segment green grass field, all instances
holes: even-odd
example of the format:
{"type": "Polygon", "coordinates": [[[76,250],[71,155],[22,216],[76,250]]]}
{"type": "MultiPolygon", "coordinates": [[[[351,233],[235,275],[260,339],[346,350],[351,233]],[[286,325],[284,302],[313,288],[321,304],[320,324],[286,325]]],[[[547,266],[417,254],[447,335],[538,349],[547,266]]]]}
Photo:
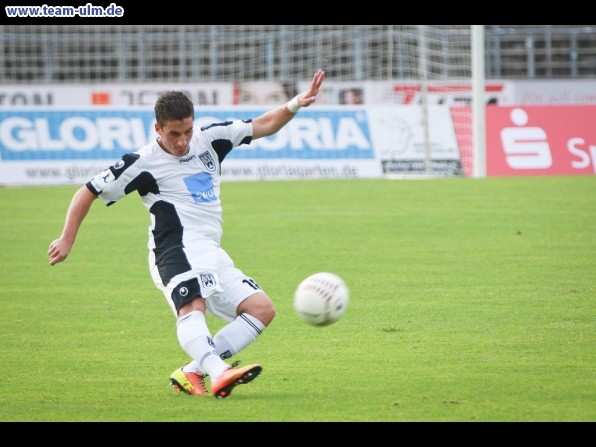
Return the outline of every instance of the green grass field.
{"type": "MultiPolygon", "coordinates": [[[[66,209],[77,186],[17,188],[0,188],[0,340],[0,421],[160,421],[247,422],[255,421],[466,422],[594,422],[596,413],[596,176],[518,178],[261,182],[229,183],[222,185],[225,227],[223,244],[241,269],[256,279],[275,301],[278,316],[255,343],[236,357],[244,364],[261,363],[264,372],[252,383],[238,387],[230,399],[203,398],[177,394],[169,387],[168,374],[188,360],[175,337],[174,317],[161,293],[153,286],[147,267],[146,233],[150,220],[136,194],[108,208],[97,200],[82,227],[72,253],[65,263],[50,268],[47,258],[48,244],[61,233],[66,209]],[[303,278],[319,270],[339,273],[351,289],[350,307],[340,322],[324,328],[307,326],[292,311],[292,291],[303,278]]],[[[213,333],[223,324],[210,317],[213,333]]]]}

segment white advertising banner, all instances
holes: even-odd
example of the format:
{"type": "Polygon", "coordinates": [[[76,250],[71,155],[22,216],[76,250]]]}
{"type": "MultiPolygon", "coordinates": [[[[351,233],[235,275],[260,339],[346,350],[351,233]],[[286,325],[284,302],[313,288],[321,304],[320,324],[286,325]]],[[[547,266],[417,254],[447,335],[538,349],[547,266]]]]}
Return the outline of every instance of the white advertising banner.
{"type": "Polygon", "coordinates": [[[218,82],[220,83],[157,83],[125,84],[57,85],[53,84],[32,86],[4,85],[0,86],[0,108],[37,106],[42,107],[83,107],[96,106],[100,107],[111,106],[130,106],[153,107],[159,94],[168,90],[181,90],[187,92],[196,106],[209,105],[232,105],[234,90],[232,83],[218,82]]]}
{"type": "MultiPolygon", "coordinates": [[[[365,104],[385,104],[422,105],[422,86],[419,82],[411,81],[395,82],[383,81],[366,84],[364,95],[365,104]]],[[[441,81],[429,82],[426,88],[427,94],[427,103],[431,105],[468,105],[472,103],[472,84],[471,79],[465,80],[441,81]]],[[[485,81],[485,103],[492,105],[500,105],[511,102],[513,95],[513,84],[509,81],[485,81]]]]}
{"type": "Polygon", "coordinates": [[[427,158],[430,163],[432,174],[444,176],[462,175],[461,158],[454,129],[449,106],[428,106],[428,132],[425,131],[423,107],[415,106],[372,106],[367,108],[376,158],[381,162],[383,175],[422,175],[427,173],[427,158]]]}
{"type": "Polygon", "coordinates": [[[574,80],[517,81],[513,83],[514,95],[511,102],[503,105],[596,105],[596,79],[577,79],[574,80]]]}
{"type": "MultiPolygon", "coordinates": [[[[238,83],[226,82],[178,83],[147,83],[47,85],[0,85],[0,108],[39,107],[153,107],[159,94],[164,91],[173,89],[187,91],[196,106],[275,105],[289,99],[300,91],[307,89],[311,81],[292,83],[268,81],[238,83]]],[[[575,79],[577,80],[522,81],[485,80],[485,99],[487,105],[563,105],[596,104],[596,79],[575,79]]],[[[422,105],[421,84],[415,81],[336,81],[327,78],[313,107],[337,105],[422,105]]],[[[472,104],[472,80],[447,81],[433,81],[427,85],[428,104],[458,106],[472,104]]]]}

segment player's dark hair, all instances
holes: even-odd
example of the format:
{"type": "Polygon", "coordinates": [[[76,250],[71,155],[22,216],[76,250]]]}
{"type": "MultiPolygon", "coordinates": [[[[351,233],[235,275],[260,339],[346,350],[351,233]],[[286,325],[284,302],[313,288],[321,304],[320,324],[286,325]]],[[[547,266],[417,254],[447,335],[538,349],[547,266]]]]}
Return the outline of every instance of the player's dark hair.
{"type": "Polygon", "coordinates": [[[181,91],[166,91],[159,96],[154,107],[156,121],[163,127],[167,125],[167,121],[178,120],[183,120],[190,117],[194,118],[194,106],[189,96],[185,93],[181,91]]]}

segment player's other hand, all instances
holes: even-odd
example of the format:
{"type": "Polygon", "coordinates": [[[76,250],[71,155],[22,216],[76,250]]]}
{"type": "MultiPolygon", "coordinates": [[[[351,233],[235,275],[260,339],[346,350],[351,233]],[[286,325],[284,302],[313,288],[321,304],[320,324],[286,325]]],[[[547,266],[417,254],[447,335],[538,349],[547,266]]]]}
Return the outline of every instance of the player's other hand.
{"type": "Polygon", "coordinates": [[[325,72],[320,69],[315,72],[310,86],[308,90],[298,95],[298,102],[301,107],[308,107],[314,102],[319,91],[319,89],[325,77],[325,72]]]}
{"type": "Polygon", "coordinates": [[[48,251],[49,262],[51,266],[56,264],[65,260],[70,252],[72,244],[68,243],[64,240],[60,238],[53,241],[50,245],[48,251]]]}

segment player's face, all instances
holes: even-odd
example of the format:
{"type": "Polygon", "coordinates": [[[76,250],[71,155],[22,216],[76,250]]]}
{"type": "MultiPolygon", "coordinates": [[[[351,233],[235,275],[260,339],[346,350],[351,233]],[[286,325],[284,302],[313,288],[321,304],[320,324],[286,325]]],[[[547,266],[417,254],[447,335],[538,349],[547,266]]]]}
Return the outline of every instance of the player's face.
{"type": "Polygon", "coordinates": [[[176,156],[185,156],[189,151],[189,144],[193,134],[194,119],[190,117],[183,120],[179,120],[167,121],[166,125],[162,127],[157,123],[155,124],[155,128],[159,136],[158,142],[164,151],[176,156]]]}

